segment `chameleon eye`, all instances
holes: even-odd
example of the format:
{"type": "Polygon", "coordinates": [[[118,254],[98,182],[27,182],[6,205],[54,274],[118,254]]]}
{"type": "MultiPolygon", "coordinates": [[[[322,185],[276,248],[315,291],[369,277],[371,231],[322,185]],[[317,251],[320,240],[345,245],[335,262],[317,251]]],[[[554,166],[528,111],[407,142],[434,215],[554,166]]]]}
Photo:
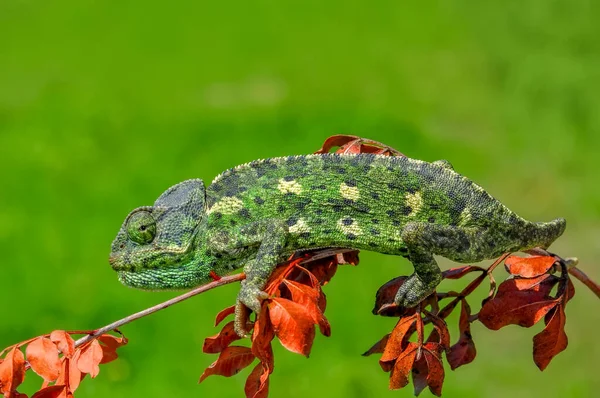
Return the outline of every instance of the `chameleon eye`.
{"type": "Polygon", "coordinates": [[[156,234],[156,223],[151,214],[147,211],[139,211],[131,215],[127,223],[127,233],[130,239],[135,242],[141,244],[147,244],[153,241],[156,234]]]}

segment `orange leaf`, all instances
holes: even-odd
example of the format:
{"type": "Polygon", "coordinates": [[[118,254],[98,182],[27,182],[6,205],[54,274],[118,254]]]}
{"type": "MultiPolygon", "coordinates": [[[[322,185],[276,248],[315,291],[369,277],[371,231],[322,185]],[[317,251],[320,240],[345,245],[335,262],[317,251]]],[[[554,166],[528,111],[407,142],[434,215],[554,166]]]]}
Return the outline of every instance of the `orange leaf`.
{"type": "Polygon", "coordinates": [[[525,278],[533,278],[547,273],[557,260],[551,256],[540,256],[522,257],[511,255],[505,259],[505,267],[508,273],[525,278]]]}
{"type": "Polygon", "coordinates": [[[27,360],[30,364],[32,369],[46,381],[54,381],[59,377],[61,362],[59,358],[59,352],[57,347],[49,338],[39,337],[27,345],[26,352],[26,356],[27,360]]]}
{"type": "Polygon", "coordinates": [[[0,364],[0,391],[6,395],[16,390],[17,387],[23,382],[25,375],[25,358],[21,350],[15,345],[8,353],[0,364]]]}
{"type": "Polygon", "coordinates": [[[81,381],[85,375],[81,373],[77,366],[77,362],[81,353],[80,349],[76,349],[76,350],[72,358],[63,357],[61,365],[62,365],[61,371],[59,376],[56,382],[56,385],[65,385],[68,391],[72,393],[77,389],[81,381]]]}
{"type": "Polygon", "coordinates": [[[275,298],[270,301],[268,305],[271,323],[274,331],[283,346],[290,351],[298,353],[308,357],[310,352],[315,335],[314,325],[312,317],[303,306],[290,300],[279,298],[275,298]]]}
{"type": "Polygon", "coordinates": [[[303,284],[288,280],[284,280],[284,282],[291,294],[291,297],[293,301],[303,306],[312,318],[314,323],[318,325],[322,334],[330,337],[331,333],[330,325],[319,307],[318,303],[321,296],[321,292],[320,289],[315,289],[303,284]]]}
{"type": "Polygon", "coordinates": [[[215,321],[215,326],[219,326],[217,325],[222,322],[225,318],[235,313],[235,305],[234,305],[221,310],[217,315],[215,321]]]}
{"type": "Polygon", "coordinates": [[[383,365],[384,363],[396,360],[406,349],[408,339],[415,329],[415,324],[420,314],[414,313],[413,315],[401,318],[396,325],[391,333],[381,358],[380,359],[380,365],[386,370],[383,365]]]}
{"type": "Polygon", "coordinates": [[[65,385],[54,385],[52,386],[46,387],[40,390],[34,394],[31,398],[73,398],[72,394],[70,393],[65,385]]]}
{"type": "Polygon", "coordinates": [[[118,337],[110,334],[104,334],[99,336],[97,340],[101,343],[100,345],[102,349],[102,359],[100,362],[100,364],[108,363],[118,358],[118,354],[116,352],[117,348],[127,344],[128,340],[123,336],[118,337]]]}
{"type": "Polygon", "coordinates": [[[508,279],[501,284],[495,297],[484,304],[479,314],[479,319],[488,329],[497,330],[504,326],[511,324],[516,324],[525,327],[530,327],[541,319],[553,308],[557,305],[558,301],[548,295],[559,278],[546,274],[533,279],[508,279]]]}
{"type": "Polygon", "coordinates": [[[70,357],[74,354],[74,341],[72,337],[66,332],[62,330],[54,330],[50,335],[50,339],[65,356],[70,357]]]}
{"type": "Polygon", "coordinates": [[[534,361],[540,370],[544,370],[548,365],[554,356],[566,349],[568,343],[568,339],[564,329],[566,318],[563,306],[558,304],[549,314],[550,318],[544,330],[538,334],[534,336],[533,341],[534,345],[533,350],[534,361]]]}
{"type": "Polygon", "coordinates": [[[452,346],[446,356],[448,362],[453,370],[474,360],[476,356],[476,349],[471,335],[469,317],[471,313],[470,307],[465,299],[461,299],[461,312],[459,322],[459,326],[460,336],[458,342],[452,346]]]}
{"type": "Polygon", "coordinates": [[[411,371],[419,347],[418,344],[410,342],[405,349],[398,357],[390,374],[390,379],[389,388],[393,390],[395,389],[399,389],[407,385],[409,381],[408,375],[411,371]]]}
{"type": "Polygon", "coordinates": [[[342,147],[347,144],[353,141],[360,139],[361,138],[357,136],[345,135],[335,135],[327,138],[320,149],[315,152],[317,154],[329,153],[333,148],[338,147],[342,147]]]}
{"type": "Polygon", "coordinates": [[[231,321],[225,325],[217,335],[206,338],[203,345],[203,353],[218,353],[228,346],[234,341],[241,339],[234,331],[234,323],[235,322],[231,321]]]}
{"type": "Polygon", "coordinates": [[[98,341],[93,339],[91,342],[82,347],[81,352],[77,361],[77,366],[79,370],[83,373],[88,373],[92,378],[96,377],[99,372],[99,364],[101,363],[103,356],[103,350],[98,341]]]}
{"type": "Polygon", "coordinates": [[[262,363],[258,363],[255,367],[251,373],[247,378],[244,390],[247,398],[268,398],[269,382],[269,372],[262,363]]]}
{"type": "Polygon", "coordinates": [[[227,377],[231,377],[252,363],[255,357],[250,348],[238,346],[229,346],[220,353],[219,358],[204,371],[199,380],[199,384],[209,376],[214,375],[219,375],[227,377]]]}
{"type": "Polygon", "coordinates": [[[434,327],[434,331],[437,331],[439,337],[438,342],[444,350],[448,349],[450,345],[450,336],[448,328],[445,320],[433,314],[429,314],[432,323],[434,327]]]}

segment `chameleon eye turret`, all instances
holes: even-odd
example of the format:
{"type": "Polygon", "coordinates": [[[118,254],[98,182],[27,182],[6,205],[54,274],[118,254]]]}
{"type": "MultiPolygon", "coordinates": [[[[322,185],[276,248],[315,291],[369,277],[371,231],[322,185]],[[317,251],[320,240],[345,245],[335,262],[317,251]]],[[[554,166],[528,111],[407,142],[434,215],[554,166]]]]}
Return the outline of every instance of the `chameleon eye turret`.
{"type": "Polygon", "coordinates": [[[141,210],[132,214],[127,221],[127,236],[133,241],[140,244],[147,244],[152,242],[156,235],[156,222],[152,215],[147,211],[141,210]]]}

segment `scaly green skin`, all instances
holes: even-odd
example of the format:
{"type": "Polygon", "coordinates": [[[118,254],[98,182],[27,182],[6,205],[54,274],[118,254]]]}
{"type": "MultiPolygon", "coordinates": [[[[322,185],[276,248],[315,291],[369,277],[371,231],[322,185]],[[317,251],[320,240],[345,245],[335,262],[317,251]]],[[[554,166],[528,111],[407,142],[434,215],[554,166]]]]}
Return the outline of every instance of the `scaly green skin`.
{"type": "MultiPolygon", "coordinates": [[[[398,305],[411,307],[430,294],[441,280],[441,273],[433,256],[440,255],[457,262],[472,262],[495,258],[503,253],[548,246],[563,233],[566,224],[563,218],[547,223],[532,223],[519,217],[473,182],[454,171],[446,160],[430,163],[403,157],[390,157],[367,154],[353,155],[323,154],[258,160],[225,171],[205,190],[202,180],[188,180],[172,187],[160,196],[152,207],[140,207],[130,213],[113,243],[110,261],[123,284],[144,289],[177,289],[194,287],[210,280],[209,272],[224,274],[243,267],[247,277],[240,290],[237,300],[256,312],[260,311],[260,300],[265,297],[262,289],[275,266],[297,250],[325,247],[340,247],[362,249],[403,256],[411,260],[415,271],[402,286],[394,300],[398,305]]],[[[244,328],[238,315],[235,329],[242,334],[244,328]]]]}

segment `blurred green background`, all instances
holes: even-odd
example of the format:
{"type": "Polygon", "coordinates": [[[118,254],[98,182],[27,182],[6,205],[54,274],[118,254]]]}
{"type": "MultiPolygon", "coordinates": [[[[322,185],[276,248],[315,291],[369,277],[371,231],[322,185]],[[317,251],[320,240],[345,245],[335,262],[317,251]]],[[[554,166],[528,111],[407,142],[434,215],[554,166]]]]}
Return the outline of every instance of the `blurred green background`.
{"type": "MultiPolygon", "coordinates": [[[[176,295],[138,291],[120,286],[107,261],[109,246],[125,215],[135,206],[148,205],[169,185],[197,176],[208,182],[223,169],[258,158],[313,152],[331,134],[349,133],[382,141],[413,157],[431,161],[444,157],[524,217],[540,221],[563,216],[570,222],[566,233],[554,247],[555,252],[581,258],[581,268],[600,280],[600,180],[597,169],[600,146],[600,3],[593,0],[551,0],[484,2],[472,0],[422,1],[233,1],[229,2],[55,1],[1,0],[0,7],[0,235],[2,296],[0,338],[1,347],[57,328],[84,329],[97,327],[176,295]]],[[[359,268],[342,268],[327,289],[333,336],[317,337],[310,360],[275,347],[276,369],[271,382],[272,397],[353,397],[412,396],[412,387],[392,393],[375,357],[364,358],[359,355],[391,328],[395,320],[375,317],[370,312],[377,287],[393,277],[413,271],[405,260],[364,252],[359,268]]],[[[82,383],[76,397],[187,396],[242,396],[246,372],[230,379],[214,377],[196,386],[197,377],[216,358],[201,353],[203,338],[216,333],[212,316],[235,300],[236,286],[225,286],[122,328],[132,342],[120,351],[122,359],[102,367],[98,379],[82,383]]],[[[577,295],[567,308],[569,347],[541,374],[531,359],[531,337],[541,329],[510,327],[494,333],[475,323],[473,333],[478,349],[477,361],[452,373],[447,366],[444,395],[484,397],[591,397],[600,391],[598,329],[600,321],[599,301],[576,281],[577,295]]],[[[32,374],[26,382],[30,392],[40,384],[32,374]]]]}

